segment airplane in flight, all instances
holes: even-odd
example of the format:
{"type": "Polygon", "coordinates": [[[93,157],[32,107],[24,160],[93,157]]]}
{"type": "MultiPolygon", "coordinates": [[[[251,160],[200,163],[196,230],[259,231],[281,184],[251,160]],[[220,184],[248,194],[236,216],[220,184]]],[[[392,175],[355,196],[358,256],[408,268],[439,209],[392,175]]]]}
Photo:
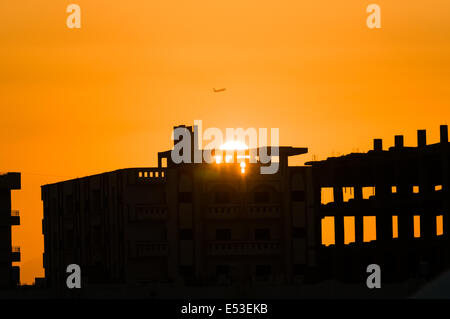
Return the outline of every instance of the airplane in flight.
{"type": "Polygon", "coordinates": [[[222,88],[218,89],[213,88],[213,92],[215,93],[222,92],[226,90],[226,88],[222,88]]]}

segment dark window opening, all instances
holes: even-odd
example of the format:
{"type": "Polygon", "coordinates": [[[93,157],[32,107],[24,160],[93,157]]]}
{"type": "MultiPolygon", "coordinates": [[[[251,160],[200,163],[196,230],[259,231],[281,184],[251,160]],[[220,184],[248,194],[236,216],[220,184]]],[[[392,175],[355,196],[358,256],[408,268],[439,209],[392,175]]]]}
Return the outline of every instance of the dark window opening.
{"type": "Polygon", "coordinates": [[[223,241],[231,240],[231,230],[229,229],[216,229],[216,240],[223,241]]]}
{"type": "Polygon", "coordinates": [[[261,277],[266,278],[271,275],[271,266],[269,265],[256,265],[255,270],[255,274],[257,277],[261,277]]]}
{"type": "Polygon", "coordinates": [[[228,265],[217,265],[216,268],[216,275],[221,276],[219,275],[224,275],[228,276],[230,273],[230,266],[228,265]]]}
{"type": "Polygon", "coordinates": [[[231,197],[229,192],[224,192],[220,191],[222,192],[216,192],[215,195],[215,202],[218,203],[229,203],[231,201],[231,197]]]}
{"type": "Polygon", "coordinates": [[[305,265],[303,264],[295,264],[294,267],[294,275],[303,275],[305,271],[305,265]]]}
{"type": "Polygon", "coordinates": [[[192,266],[180,266],[179,269],[180,275],[184,277],[193,277],[194,275],[194,267],[192,266]]]}
{"type": "Polygon", "coordinates": [[[255,240],[270,240],[270,229],[255,229],[255,240]]]}
{"type": "Polygon", "coordinates": [[[268,192],[255,192],[254,195],[254,201],[257,203],[266,203],[270,202],[270,193],[268,192]]]}

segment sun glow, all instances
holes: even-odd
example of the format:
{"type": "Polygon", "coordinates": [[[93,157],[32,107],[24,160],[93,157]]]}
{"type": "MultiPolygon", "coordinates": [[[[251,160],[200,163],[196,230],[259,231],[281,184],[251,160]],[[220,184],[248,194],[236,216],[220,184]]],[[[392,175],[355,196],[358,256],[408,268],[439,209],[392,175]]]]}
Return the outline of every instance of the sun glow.
{"type": "Polygon", "coordinates": [[[244,143],[239,141],[228,141],[221,145],[219,149],[222,150],[234,150],[239,151],[244,150],[248,150],[248,146],[244,143]]]}
{"type": "MultiPolygon", "coordinates": [[[[238,152],[247,151],[249,148],[246,144],[240,141],[227,141],[218,148],[222,151],[226,151],[226,153],[228,153],[228,151],[236,151],[238,152]]],[[[245,164],[245,159],[249,159],[250,157],[249,155],[245,155],[241,153],[242,154],[236,154],[236,158],[240,164],[241,172],[243,174],[245,173],[246,163],[245,164]]],[[[225,163],[229,163],[233,162],[233,155],[227,154],[226,154],[225,157],[225,163]]],[[[224,159],[223,156],[217,155],[215,155],[215,160],[217,164],[218,164],[222,163],[224,159]]]]}

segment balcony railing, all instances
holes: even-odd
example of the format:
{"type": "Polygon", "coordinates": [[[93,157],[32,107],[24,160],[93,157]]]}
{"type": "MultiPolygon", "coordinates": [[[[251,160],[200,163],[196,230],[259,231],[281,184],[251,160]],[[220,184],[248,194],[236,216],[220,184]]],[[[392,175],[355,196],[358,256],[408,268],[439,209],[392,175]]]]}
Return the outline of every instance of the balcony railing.
{"type": "Polygon", "coordinates": [[[281,253],[281,244],[277,241],[216,241],[208,243],[208,253],[211,255],[275,255],[281,253]]]}
{"type": "Polygon", "coordinates": [[[168,244],[165,242],[157,242],[153,243],[140,243],[136,245],[136,257],[145,257],[162,256],[166,256],[168,253],[168,244]]]}
{"type": "Polygon", "coordinates": [[[223,219],[234,218],[243,217],[244,215],[244,209],[242,206],[238,205],[212,205],[208,207],[208,211],[207,212],[208,218],[217,219],[215,218],[223,219]]]}
{"type": "Polygon", "coordinates": [[[145,205],[143,206],[137,206],[135,209],[135,213],[134,220],[139,221],[149,220],[162,219],[166,218],[168,209],[166,205],[145,205]]]}
{"type": "Polygon", "coordinates": [[[281,215],[281,205],[277,204],[251,204],[246,206],[238,205],[209,205],[207,213],[208,218],[213,219],[231,219],[235,218],[242,219],[265,218],[279,218],[281,215]]]}
{"type": "Polygon", "coordinates": [[[248,207],[248,212],[249,218],[276,218],[281,216],[281,206],[277,204],[255,204],[248,207]]]}
{"type": "Polygon", "coordinates": [[[12,210],[11,212],[11,216],[14,217],[20,216],[20,211],[18,210],[12,210]]]}

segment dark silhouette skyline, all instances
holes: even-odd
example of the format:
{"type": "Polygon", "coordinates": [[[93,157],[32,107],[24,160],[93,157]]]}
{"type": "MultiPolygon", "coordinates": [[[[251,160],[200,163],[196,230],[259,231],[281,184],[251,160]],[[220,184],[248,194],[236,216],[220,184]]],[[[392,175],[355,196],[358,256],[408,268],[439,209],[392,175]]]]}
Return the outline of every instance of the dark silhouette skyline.
{"type": "MultiPolygon", "coordinates": [[[[369,264],[379,264],[382,270],[383,283],[398,284],[418,279],[422,285],[448,268],[448,220],[449,150],[447,125],[441,127],[439,143],[427,145],[425,130],[418,130],[418,143],[416,147],[404,147],[403,136],[395,136],[395,146],[383,151],[381,139],[374,139],[374,149],[366,153],[353,153],[320,161],[307,162],[305,166],[288,166],[288,156],[307,153],[307,148],[280,147],[280,170],[273,175],[260,175],[260,163],[248,163],[243,174],[239,163],[188,163],[176,164],[171,161],[170,151],[158,153],[158,167],[147,167],[123,169],[42,186],[45,279],[38,279],[39,285],[48,289],[64,290],[67,276],[66,266],[77,263],[82,269],[83,290],[87,291],[101,287],[125,287],[136,293],[135,285],[167,285],[178,291],[187,287],[230,287],[243,284],[252,287],[269,284],[284,287],[291,285],[306,286],[332,280],[358,286],[355,291],[365,287],[366,269],[369,264]],[[329,246],[322,245],[322,220],[326,216],[334,219],[335,243],[329,246]],[[364,243],[363,225],[364,216],[375,216],[376,240],[364,243]],[[354,243],[344,244],[344,217],[354,217],[354,243]],[[323,188],[333,188],[333,201],[324,205],[322,195],[323,188]],[[414,237],[414,216],[420,216],[420,237],[414,237]],[[344,202],[343,191],[350,187],[354,198],[344,202]],[[366,199],[362,190],[368,187],[375,189],[375,194],[366,199]],[[438,217],[442,220],[443,234],[437,234],[438,217]],[[397,224],[395,231],[394,216],[397,224]]],[[[157,288],[153,294],[162,294],[157,288]]],[[[192,133],[192,127],[184,127],[192,133]]]]}

